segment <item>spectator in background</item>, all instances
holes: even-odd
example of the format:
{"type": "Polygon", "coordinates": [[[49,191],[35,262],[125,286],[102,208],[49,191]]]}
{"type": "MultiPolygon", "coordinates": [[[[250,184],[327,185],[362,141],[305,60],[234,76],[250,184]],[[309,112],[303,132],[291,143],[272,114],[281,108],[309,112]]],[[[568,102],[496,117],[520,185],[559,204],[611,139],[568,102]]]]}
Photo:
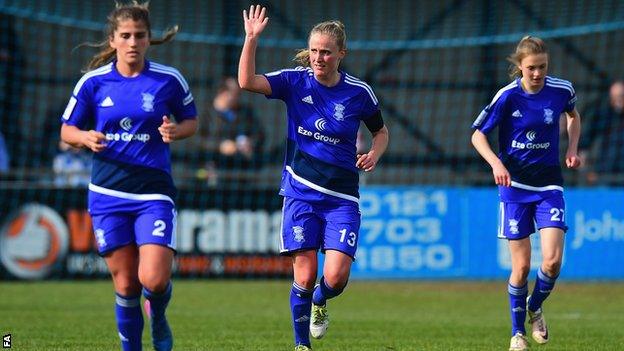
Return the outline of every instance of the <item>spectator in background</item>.
{"type": "Polygon", "coordinates": [[[215,161],[217,169],[223,168],[228,169],[245,169],[257,167],[260,163],[257,152],[262,142],[263,136],[262,124],[258,123],[251,108],[247,105],[240,102],[240,88],[235,77],[226,77],[220,84],[213,102],[214,111],[217,118],[212,119],[210,127],[214,129],[214,135],[218,143],[218,152],[215,161]]]}
{"type": "Polygon", "coordinates": [[[608,104],[601,105],[588,113],[590,120],[583,132],[580,145],[581,155],[584,165],[585,179],[588,184],[610,184],[616,179],[615,175],[624,172],[624,132],[624,80],[617,80],[610,85],[608,104]]]}
{"type": "Polygon", "coordinates": [[[84,149],[71,146],[71,145],[61,140],[59,143],[59,153],[54,157],[53,164],[53,169],[55,174],[54,185],[60,187],[87,187],[90,181],[91,161],[91,154],[84,149]]]}

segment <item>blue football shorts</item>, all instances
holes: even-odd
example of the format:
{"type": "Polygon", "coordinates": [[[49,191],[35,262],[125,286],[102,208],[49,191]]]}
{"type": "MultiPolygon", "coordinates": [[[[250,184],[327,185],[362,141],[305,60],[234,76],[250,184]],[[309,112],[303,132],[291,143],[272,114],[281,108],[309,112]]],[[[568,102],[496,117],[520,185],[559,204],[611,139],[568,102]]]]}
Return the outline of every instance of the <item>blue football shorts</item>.
{"type": "Polygon", "coordinates": [[[500,202],[499,220],[498,237],[502,239],[516,240],[525,238],[534,233],[538,229],[550,227],[561,228],[565,233],[568,228],[565,221],[565,202],[562,194],[560,194],[537,201],[524,203],[514,202],[500,202]]]}
{"type": "Polygon", "coordinates": [[[98,246],[98,251],[100,255],[104,255],[118,248],[131,244],[135,244],[139,246],[146,244],[155,244],[168,247],[175,251],[176,245],[175,235],[176,225],[176,212],[173,204],[166,201],[147,201],[141,208],[134,211],[123,211],[94,215],[92,217],[95,239],[98,246]]]}
{"type": "Polygon", "coordinates": [[[345,253],[355,260],[361,217],[358,204],[348,200],[333,202],[311,202],[285,197],[282,212],[282,225],[280,247],[280,254],[289,255],[294,252],[308,250],[335,250],[345,253]]]}

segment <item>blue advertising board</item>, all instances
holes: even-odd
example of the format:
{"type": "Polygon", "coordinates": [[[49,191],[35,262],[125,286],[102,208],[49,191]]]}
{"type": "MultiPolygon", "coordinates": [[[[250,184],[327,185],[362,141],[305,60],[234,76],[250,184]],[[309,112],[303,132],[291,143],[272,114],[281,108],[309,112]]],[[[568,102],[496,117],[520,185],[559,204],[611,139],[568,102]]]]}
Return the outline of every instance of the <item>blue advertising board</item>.
{"type": "MultiPolygon", "coordinates": [[[[364,279],[382,278],[395,279],[432,278],[502,279],[509,275],[511,265],[506,240],[497,239],[498,213],[498,197],[496,188],[403,187],[365,187],[361,192],[362,223],[358,245],[357,259],[352,270],[352,277],[364,279]]],[[[620,258],[624,253],[624,189],[571,189],[565,191],[566,207],[565,216],[569,229],[567,233],[561,277],[565,279],[624,279],[624,261],[620,258]]],[[[532,269],[537,269],[541,263],[539,235],[532,235],[532,269]]]]}

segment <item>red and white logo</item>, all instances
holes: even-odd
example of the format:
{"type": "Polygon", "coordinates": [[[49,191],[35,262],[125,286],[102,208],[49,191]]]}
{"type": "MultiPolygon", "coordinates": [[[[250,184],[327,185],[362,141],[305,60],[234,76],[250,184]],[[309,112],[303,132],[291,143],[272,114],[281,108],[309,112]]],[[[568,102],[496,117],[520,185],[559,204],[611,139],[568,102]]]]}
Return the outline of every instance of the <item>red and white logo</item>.
{"type": "Polygon", "coordinates": [[[27,204],[18,210],[11,213],[0,231],[0,260],[8,272],[16,277],[26,279],[38,279],[47,277],[57,263],[63,259],[67,253],[69,244],[69,235],[66,223],[58,213],[49,207],[38,204],[27,204]]]}

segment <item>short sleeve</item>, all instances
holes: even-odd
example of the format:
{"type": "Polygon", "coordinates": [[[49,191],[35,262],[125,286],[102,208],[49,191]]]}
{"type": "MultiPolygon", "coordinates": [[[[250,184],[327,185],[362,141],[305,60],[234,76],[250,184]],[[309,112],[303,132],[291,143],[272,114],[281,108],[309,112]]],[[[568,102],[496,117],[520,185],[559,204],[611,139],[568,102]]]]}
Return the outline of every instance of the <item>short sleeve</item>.
{"type": "Polygon", "coordinates": [[[197,116],[197,111],[193,96],[190,90],[190,88],[183,76],[176,71],[178,74],[175,79],[171,79],[170,83],[172,86],[169,104],[171,110],[174,115],[177,122],[187,119],[195,119],[197,116]]]}
{"type": "Polygon", "coordinates": [[[488,134],[491,130],[495,129],[503,117],[506,115],[507,95],[501,95],[494,98],[491,103],[484,108],[472,124],[472,128],[479,130],[484,134],[488,134]]]}
{"type": "Polygon", "coordinates": [[[378,115],[380,111],[379,107],[379,103],[377,98],[372,88],[367,84],[365,84],[362,102],[362,109],[361,120],[365,120],[371,117],[378,115]]]}
{"type": "Polygon", "coordinates": [[[93,79],[86,79],[83,77],[76,85],[61,118],[61,122],[70,125],[75,126],[82,129],[93,116],[93,79]]]}
{"type": "Polygon", "coordinates": [[[274,99],[287,100],[290,92],[293,80],[306,69],[302,67],[298,67],[294,69],[285,69],[272,72],[264,74],[268,81],[271,87],[271,94],[265,96],[269,99],[274,99]]]}
{"type": "Polygon", "coordinates": [[[570,83],[570,85],[571,89],[567,95],[567,101],[566,105],[564,109],[567,112],[571,112],[575,109],[575,105],[577,101],[577,97],[574,89],[570,83]]]}

